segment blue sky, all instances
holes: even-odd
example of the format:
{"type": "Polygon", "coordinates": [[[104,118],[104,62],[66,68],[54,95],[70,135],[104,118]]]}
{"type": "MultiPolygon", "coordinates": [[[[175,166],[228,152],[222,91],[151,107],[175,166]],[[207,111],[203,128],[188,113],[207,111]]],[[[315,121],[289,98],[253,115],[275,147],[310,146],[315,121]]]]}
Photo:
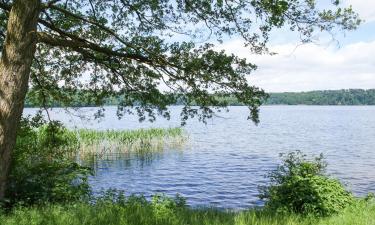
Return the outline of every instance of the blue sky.
{"type": "MultiPolygon", "coordinates": [[[[268,56],[250,55],[248,51],[242,47],[242,42],[238,39],[227,40],[220,48],[246,58],[259,66],[258,70],[249,77],[250,82],[270,92],[299,91],[334,89],[362,88],[366,89],[375,88],[375,1],[371,0],[344,0],[345,5],[352,5],[354,10],[359,13],[361,18],[365,21],[358,30],[344,34],[340,33],[335,36],[336,42],[324,35],[317,37],[317,44],[308,44],[300,46],[296,35],[288,31],[282,30],[275,31],[271,38],[270,45],[270,49],[278,53],[276,56],[268,56]]],[[[321,0],[320,3],[324,3],[330,0],[321,0]]]]}

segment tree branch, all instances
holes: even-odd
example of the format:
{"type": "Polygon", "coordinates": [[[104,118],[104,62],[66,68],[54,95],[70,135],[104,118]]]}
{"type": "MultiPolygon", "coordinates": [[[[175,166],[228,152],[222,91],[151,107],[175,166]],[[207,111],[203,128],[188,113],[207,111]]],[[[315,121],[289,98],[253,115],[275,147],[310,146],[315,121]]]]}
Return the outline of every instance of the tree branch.
{"type": "Polygon", "coordinates": [[[43,5],[43,8],[49,8],[53,5],[62,0],[52,0],[43,5]]]}
{"type": "Polygon", "coordinates": [[[115,51],[109,48],[100,46],[96,44],[90,42],[77,40],[74,39],[70,40],[48,34],[44,32],[38,32],[38,41],[55,47],[65,47],[70,48],[74,50],[78,50],[82,48],[85,49],[90,49],[99,53],[101,53],[110,56],[119,57],[125,59],[131,60],[135,60],[142,63],[152,64],[154,62],[146,57],[140,55],[120,52],[119,51],[115,51]]]}

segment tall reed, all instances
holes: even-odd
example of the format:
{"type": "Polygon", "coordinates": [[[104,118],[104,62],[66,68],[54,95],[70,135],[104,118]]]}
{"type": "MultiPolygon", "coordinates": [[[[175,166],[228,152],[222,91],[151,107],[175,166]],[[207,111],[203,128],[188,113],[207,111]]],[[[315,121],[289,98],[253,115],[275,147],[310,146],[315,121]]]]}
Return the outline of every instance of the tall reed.
{"type": "Polygon", "coordinates": [[[164,149],[164,147],[180,148],[186,141],[187,137],[182,128],[168,128],[164,129],[160,128],[153,128],[149,129],[129,130],[103,130],[105,131],[82,129],[68,131],[75,134],[78,140],[79,146],[79,156],[96,155],[102,156],[108,154],[112,154],[125,153],[133,151],[159,151],[164,149]]]}

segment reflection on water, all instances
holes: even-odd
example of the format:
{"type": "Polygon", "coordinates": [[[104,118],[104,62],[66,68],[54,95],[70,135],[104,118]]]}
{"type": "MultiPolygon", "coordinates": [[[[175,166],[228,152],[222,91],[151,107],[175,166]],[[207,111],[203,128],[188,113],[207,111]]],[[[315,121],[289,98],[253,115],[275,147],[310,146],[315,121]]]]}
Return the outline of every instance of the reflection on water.
{"type": "Polygon", "coordinates": [[[139,167],[144,168],[142,167],[150,166],[152,162],[156,161],[156,162],[162,159],[164,155],[164,151],[151,151],[147,150],[139,150],[134,152],[120,153],[115,153],[100,155],[93,154],[85,157],[84,160],[80,160],[80,163],[85,166],[92,168],[95,174],[103,168],[115,167],[123,169],[130,169],[133,167],[139,167]]]}
{"type": "Polygon", "coordinates": [[[173,151],[173,153],[178,153],[187,148],[189,142],[188,137],[184,135],[175,137],[155,138],[155,140],[140,141],[143,143],[138,143],[130,148],[127,146],[123,146],[127,149],[123,149],[120,143],[116,148],[111,142],[109,147],[102,145],[95,145],[95,151],[86,152],[78,154],[77,160],[84,166],[91,167],[95,175],[102,168],[107,168],[113,166],[123,169],[129,169],[133,167],[141,167],[141,168],[149,166],[156,160],[156,163],[162,159],[168,151],[173,151]],[[107,151],[108,147],[112,150],[107,151]]]}
{"type": "MultiPolygon", "coordinates": [[[[189,136],[189,144],[180,151],[172,146],[153,153],[139,152],[116,155],[107,155],[102,158],[96,158],[86,161],[96,169],[95,176],[90,178],[90,183],[96,192],[108,188],[115,188],[123,190],[129,194],[143,194],[147,197],[158,192],[162,192],[173,197],[177,192],[187,198],[187,203],[196,206],[208,204],[219,207],[232,208],[242,208],[261,204],[258,199],[258,186],[265,184],[266,180],[263,176],[279,163],[278,153],[300,150],[308,154],[315,154],[324,153],[328,162],[328,172],[342,181],[357,195],[364,195],[371,191],[375,193],[375,107],[309,106],[266,106],[261,109],[261,122],[259,126],[255,126],[246,120],[248,112],[245,107],[231,107],[229,112],[211,120],[205,125],[194,120],[189,122],[185,129],[189,136]]],[[[71,127],[82,127],[102,130],[111,129],[132,129],[156,127],[176,127],[180,125],[179,115],[180,107],[172,107],[172,121],[167,121],[161,118],[154,123],[139,123],[136,117],[129,116],[119,122],[115,116],[116,107],[107,107],[107,117],[99,123],[94,121],[87,123],[55,110],[50,114],[53,118],[61,120],[71,127]]],[[[32,113],[32,109],[25,112],[32,113]]]]}

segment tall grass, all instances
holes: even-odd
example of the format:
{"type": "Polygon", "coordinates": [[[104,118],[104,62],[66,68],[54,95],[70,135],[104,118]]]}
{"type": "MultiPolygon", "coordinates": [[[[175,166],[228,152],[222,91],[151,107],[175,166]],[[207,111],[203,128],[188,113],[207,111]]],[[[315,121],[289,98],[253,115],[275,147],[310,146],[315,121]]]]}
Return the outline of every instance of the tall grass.
{"type": "Polygon", "coordinates": [[[93,204],[81,203],[65,205],[53,205],[30,208],[19,208],[14,210],[9,214],[0,214],[0,224],[5,225],[35,225],[39,224],[48,225],[82,225],[100,225],[104,224],[119,225],[370,225],[375,224],[375,204],[370,202],[360,201],[353,206],[348,208],[342,212],[329,217],[304,216],[292,214],[277,214],[259,209],[251,209],[239,212],[225,211],[221,211],[214,209],[194,209],[184,206],[179,206],[168,200],[163,199],[155,201],[148,202],[139,198],[128,198],[126,202],[118,203],[104,201],[93,204]]]}
{"type": "Polygon", "coordinates": [[[94,155],[102,156],[108,154],[113,154],[124,153],[132,151],[151,151],[162,150],[165,146],[180,147],[187,140],[186,135],[182,128],[168,128],[164,129],[160,128],[154,128],[150,129],[128,130],[107,130],[103,131],[83,129],[72,131],[68,131],[75,134],[78,140],[79,146],[79,152],[81,156],[94,155]]]}

